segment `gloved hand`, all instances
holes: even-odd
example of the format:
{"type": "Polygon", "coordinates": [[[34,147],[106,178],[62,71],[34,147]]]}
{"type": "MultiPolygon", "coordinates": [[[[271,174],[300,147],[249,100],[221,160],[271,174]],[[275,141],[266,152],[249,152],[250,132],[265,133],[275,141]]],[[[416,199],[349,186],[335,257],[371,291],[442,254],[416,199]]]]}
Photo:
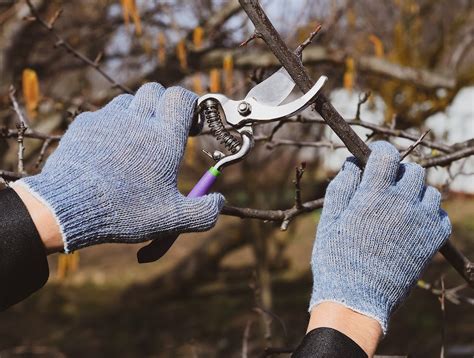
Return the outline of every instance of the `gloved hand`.
{"type": "Polygon", "coordinates": [[[424,186],[425,170],[417,164],[400,164],[400,156],[397,150],[387,142],[375,142],[370,147],[372,151],[364,172],[358,167],[357,162],[353,157],[347,159],[341,170],[327,188],[324,206],[318,228],[311,261],[314,283],[310,306],[310,310],[316,305],[324,301],[333,301],[377,320],[385,333],[387,328],[390,315],[405,298],[432,257],[447,240],[452,229],[447,215],[440,207],[441,194],[434,188],[424,186]]]}
{"type": "Polygon", "coordinates": [[[64,242],[64,251],[69,252],[91,245],[109,242],[141,242],[175,233],[208,230],[213,226],[224,203],[223,196],[216,193],[193,199],[187,198],[177,190],[177,172],[183,154],[197,99],[196,95],[182,88],[174,87],[165,90],[159,83],[149,83],[141,87],[135,95],[119,95],[101,110],[80,114],[68,129],[55,152],[49,158],[40,174],[22,179],[18,183],[28,188],[34,195],[51,208],[60,226],[64,242]]]}

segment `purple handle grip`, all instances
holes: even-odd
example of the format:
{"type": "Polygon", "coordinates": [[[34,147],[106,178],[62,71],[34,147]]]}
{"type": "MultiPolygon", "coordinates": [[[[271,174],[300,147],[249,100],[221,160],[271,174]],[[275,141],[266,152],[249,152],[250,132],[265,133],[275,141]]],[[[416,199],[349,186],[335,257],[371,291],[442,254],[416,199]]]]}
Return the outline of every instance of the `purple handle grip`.
{"type": "MultiPolygon", "coordinates": [[[[138,251],[137,256],[139,263],[146,263],[153,262],[159,259],[167,252],[178,237],[178,235],[174,234],[163,238],[159,240],[155,240],[138,251]]],[[[215,167],[211,167],[202,177],[187,196],[187,197],[194,198],[200,197],[208,193],[220,173],[215,167]]]]}
{"type": "Polygon", "coordinates": [[[216,169],[212,168],[205,173],[187,196],[187,197],[191,198],[195,198],[200,197],[208,193],[210,189],[216,180],[219,173],[216,169]]]}

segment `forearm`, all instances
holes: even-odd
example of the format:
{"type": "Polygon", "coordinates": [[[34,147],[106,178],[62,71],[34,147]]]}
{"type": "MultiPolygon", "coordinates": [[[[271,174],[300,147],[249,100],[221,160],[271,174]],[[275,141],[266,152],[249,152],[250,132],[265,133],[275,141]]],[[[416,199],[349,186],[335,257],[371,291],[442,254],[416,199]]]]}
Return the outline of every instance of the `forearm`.
{"type": "Polygon", "coordinates": [[[42,287],[47,281],[49,274],[48,264],[46,258],[45,249],[34,224],[25,206],[22,201],[14,191],[10,189],[0,190],[0,205],[2,209],[0,212],[0,311],[4,310],[16,303],[24,299],[42,287]]]}

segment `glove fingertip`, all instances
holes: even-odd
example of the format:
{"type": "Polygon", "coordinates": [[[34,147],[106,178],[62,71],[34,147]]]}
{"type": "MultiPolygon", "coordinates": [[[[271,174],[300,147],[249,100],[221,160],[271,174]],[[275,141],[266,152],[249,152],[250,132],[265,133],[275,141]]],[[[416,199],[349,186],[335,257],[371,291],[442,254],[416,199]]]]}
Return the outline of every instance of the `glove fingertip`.
{"type": "Polygon", "coordinates": [[[110,109],[115,109],[119,110],[123,109],[127,109],[134,98],[134,96],[130,94],[121,94],[112,99],[105,107],[105,108],[110,109]]]}
{"type": "Polygon", "coordinates": [[[135,113],[140,114],[146,117],[151,117],[152,115],[156,115],[156,111],[161,98],[165,92],[165,88],[159,83],[155,82],[150,82],[141,86],[137,91],[133,99],[130,103],[129,108],[133,110],[135,113]]]}
{"type": "Polygon", "coordinates": [[[167,107],[167,109],[173,109],[173,111],[185,117],[192,117],[198,97],[196,94],[182,87],[174,86],[167,89],[165,93],[165,104],[167,107]]]}
{"type": "Polygon", "coordinates": [[[176,141],[177,148],[180,152],[184,151],[184,146],[185,146],[196,108],[196,104],[198,96],[194,93],[181,87],[174,86],[167,89],[160,103],[160,108],[159,110],[162,115],[160,121],[168,133],[170,138],[176,141]]]}
{"type": "Polygon", "coordinates": [[[370,144],[369,146],[372,151],[370,155],[364,172],[363,179],[367,184],[389,186],[395,182],[397,176],[400,160],[400,155],[397,149],[391,144],[385,141],[378,141],[370,144]]]}

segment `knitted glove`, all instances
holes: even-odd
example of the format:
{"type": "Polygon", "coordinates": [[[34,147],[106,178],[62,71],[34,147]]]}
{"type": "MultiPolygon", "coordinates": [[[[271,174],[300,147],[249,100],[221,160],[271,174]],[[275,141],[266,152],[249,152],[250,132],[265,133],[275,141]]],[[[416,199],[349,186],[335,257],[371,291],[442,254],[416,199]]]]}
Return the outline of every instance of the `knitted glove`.
{"type": "Polygon", "coordinates": [[[60,226],[64,242],[64,250],[68,252],[91,245],[110,242],[135,243],[157,238],[170,233],[209,230],[216,222],[218,214],[224,203],[224,197],[219,194],[212,194],[199,198],[186,198],[177,190],[177,172],[184,150],[197,98],[194,94],[182,88],[173,87],[166,90],[158,83],[149,83],[141,87],[135,95],[120,95],[99,111],[83,113],[73,122],[61,140],[58,148],[49,158],[40,174],[20,180],[18,185],[24,185],[39,199],[51,208],[60,226]]]}
{"type": "Polygon", "coordinates": [[[311,261],[314,281],[310,310],[316,305],[324,301],[333,301],[377,320],[385,333],[387,328],[390,315],[405,298],[432,257],[447,240],[451,231],[451,225],[447,215],[440,207],[441,194],[434,188],[424,186],[425,170],[420,166],[412,163],[400,164],[400,156],[397,150],[387,142],[376,142],[371,145],[372,151],[364,172],[358,166],[354,157],[348,158],[339,173],[327,188],[324,206],[319,224],[311,261]]]}

